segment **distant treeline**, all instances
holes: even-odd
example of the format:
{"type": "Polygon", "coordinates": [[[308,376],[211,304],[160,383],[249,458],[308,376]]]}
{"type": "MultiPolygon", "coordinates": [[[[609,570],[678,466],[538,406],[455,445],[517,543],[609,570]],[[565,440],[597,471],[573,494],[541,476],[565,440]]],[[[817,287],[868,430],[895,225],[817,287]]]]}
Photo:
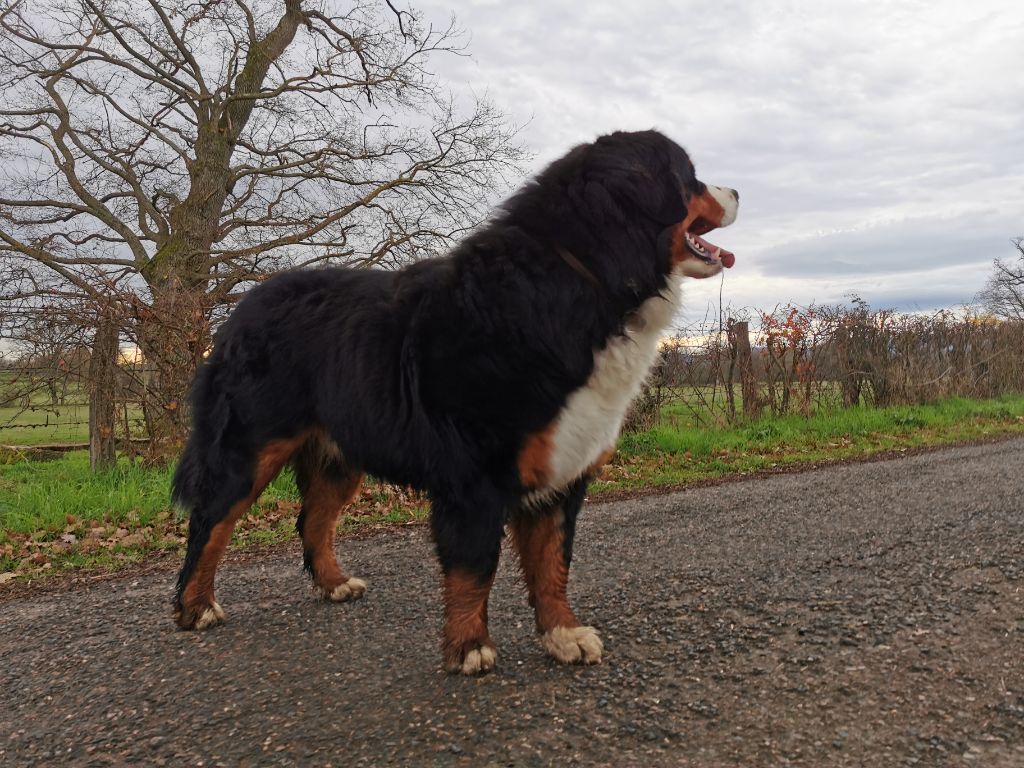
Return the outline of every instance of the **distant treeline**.
{"type": "Polygon", "coordinates": [[[685,403],[698,423],[733,422],[769,413],[777,415],[812,412],[846,406],[878,407],[931,402],[949,396],[988,398],[1011,392],[1024,392],[1024,322],[944,311],[927,316],[903,314],[887,310],[872,310],[860,300],[851,307],[783,307],[755,314],[752,322],[731,319],[707,328],[708,323],[687,329],[664,345],[662,356],[635,408],[628,427],[645,428],[657,420],[661,405],[672,400],[685,403]]]}

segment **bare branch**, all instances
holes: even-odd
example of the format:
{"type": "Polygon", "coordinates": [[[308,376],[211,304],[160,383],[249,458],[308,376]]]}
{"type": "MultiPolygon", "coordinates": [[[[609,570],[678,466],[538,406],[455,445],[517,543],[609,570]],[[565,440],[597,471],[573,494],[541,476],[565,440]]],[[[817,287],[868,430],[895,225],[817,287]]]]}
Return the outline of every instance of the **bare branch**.
{"type": "Polygon", "coordinates": [[[985,287],[976,298],[989,312],[998,317],[1009,319],[1024,320],[1024,238],[1016,238],[1011,241],[1018,254],[1013,261],[998,258],[993,262],[994,270],[985,287]]]}
{"type": "Polygon", "coordinates": [[[146,391],[163,393],[150,416],[182,422],[174,408],[182,396],[180,379],[200,360],[212,326],[241,291],[278,270],[320,264],[393,267],[445,249],[479,221],[525,157],[513,126],[486,100],[458,107],[431,70],[436,58],[464,53],[464,38],[454,23],[438,29],[421,25],[413,11],[384,0],[339,5],[320,0],[11,0],[0,11],[0,142],[6,159],[0,170],[0,272],[17,280],[0,292],[0,302],[40,302],[72,295],[94,303],[118,298],[126,336],[137,340],[156,369],[146,391]]]}

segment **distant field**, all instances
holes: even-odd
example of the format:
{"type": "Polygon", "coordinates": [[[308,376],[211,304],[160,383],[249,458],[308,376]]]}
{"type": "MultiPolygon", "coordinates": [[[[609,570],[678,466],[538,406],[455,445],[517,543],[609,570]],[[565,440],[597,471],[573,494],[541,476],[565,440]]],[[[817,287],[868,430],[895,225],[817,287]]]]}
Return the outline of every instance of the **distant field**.
{"type": "MultiPolygon", "coordinates": [[[[0,445],[31,446],[50,443],[83,443],[88,441],[88,428],[89,408],[83,392],[69,390],[66,404],[52,405],[46,393],[33,393],[27,408],[23,403],[10,404],[0,407],[0,445]]],[[[142,411],[138,405],[129,405],[127,411],[127,419],[133,435],[141,435],[142,411]]],[[[122,405],[117,414],[117,424],[119,435],[124,429],[125,412],[122,405]]],[[[0,403],[8,400],[2,386],[4,382],[0,376],[0,403]]]]}
{"type": "Polygon", "coordinates": [[[88,440],[88,406],[83,404],[58,406],[53,410],[32,409],[28,410],[14,407],[0,408],[0,444],[9,445],[36,445],[44,443],[77,442],[84,442],[88,440]]]}
{"type": "MultiPolygon", "coordinates": [[[[698,386],[694,385],[664,386],[660,389],[662,404],[660,415],[661,423],[667,426],[713,427],[727,424],[730,420],[728,396],[728,385],[720,384],[698,386]]],[[[816,413],[836,410],[843,407],[843,393],[839,383],[832,381],[814,382],[810,398],[810,410],[816,413]]],[[[733,383],[733,388],[734,421],[743,419],[743,405],[742,388],[739,383],[733,383]]],[[[793,389],[788,407],[789,413],[800,414],[803,403],[803,391],[798,392],[793,389]]],[[[763,402],[762,412],[768,416],[771,411],[771,392],[767,385],[761,384],[758,389],[763,402]]],[[[781,389],[775,396],[781,397],[781,389]]]]}

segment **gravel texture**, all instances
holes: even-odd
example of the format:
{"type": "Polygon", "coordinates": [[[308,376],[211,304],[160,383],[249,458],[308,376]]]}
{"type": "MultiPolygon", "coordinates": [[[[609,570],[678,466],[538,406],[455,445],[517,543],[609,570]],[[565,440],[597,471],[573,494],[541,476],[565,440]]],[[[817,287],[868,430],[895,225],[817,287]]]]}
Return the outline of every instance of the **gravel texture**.
{"type": "Polygon", "coordinates": [[[875,463],[855,464],[586,507],[580,521],[571,590],[578,616],[601,631],[607,653],[598,667],[561,667],[543,656],[512,558],[504,559],[491,600],[491,630],[500,650],[497,671],[481,678],[450,677],[439,670],[440,599],[438,574],[423,528],[339,543],[347,567],[370,583],[364,600],[335,606],[314,599],[301,572],[298,550],[258,559],[229,559],[220,572],[218,594],[229,622],[205,634],[176,631],[170,617],[171,573],[147,574],[56,594],[30,594],[0,603],[0,765],[381,765],[838,766],[1024,766],[1024,441],[1016,440],[875,463]]]}

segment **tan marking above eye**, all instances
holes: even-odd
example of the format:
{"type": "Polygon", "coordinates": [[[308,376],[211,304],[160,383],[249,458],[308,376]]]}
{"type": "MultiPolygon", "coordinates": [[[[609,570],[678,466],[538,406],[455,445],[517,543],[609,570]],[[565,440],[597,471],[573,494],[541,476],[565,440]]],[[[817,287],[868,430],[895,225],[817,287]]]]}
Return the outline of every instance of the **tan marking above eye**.
{"type": "Polygon", "coordinates": [[[725,213],[724,209],[717,199],[711,193],[709,189],[702,194],[691,198],[687,206],[687,217],[680,225],[685,227],[684,231],[688,231],[690,226],[700,217],[716,227],[720,225],[725,213]]]}

